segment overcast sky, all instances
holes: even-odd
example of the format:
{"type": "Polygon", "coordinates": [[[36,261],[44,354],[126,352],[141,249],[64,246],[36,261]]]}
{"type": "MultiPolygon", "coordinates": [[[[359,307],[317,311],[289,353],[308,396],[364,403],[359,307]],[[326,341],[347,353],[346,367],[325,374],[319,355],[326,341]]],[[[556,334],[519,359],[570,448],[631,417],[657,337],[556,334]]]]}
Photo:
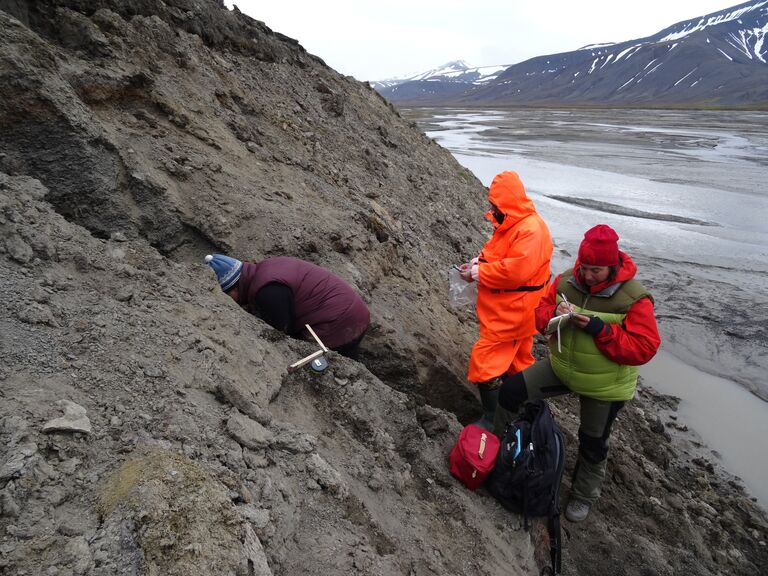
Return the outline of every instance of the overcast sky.
{"type": "Polygon", "coordinates": [[[616,42],[649,36],[672,24],[721,10],[740,3],[732,0],[553,0],[547,1],[507,0],[381,0],[374,2],[363,0],[240,0],[234,2],[242,12],[265,23],[272,29],[298,40],[306,50],[318,56],[340,73],[353,76],[360,80],[377,80],[410,75],[428,70],[452,60],[463,60],[472,66],[514,64],[535,56],[574,50],[588,44],[616,42]]]}

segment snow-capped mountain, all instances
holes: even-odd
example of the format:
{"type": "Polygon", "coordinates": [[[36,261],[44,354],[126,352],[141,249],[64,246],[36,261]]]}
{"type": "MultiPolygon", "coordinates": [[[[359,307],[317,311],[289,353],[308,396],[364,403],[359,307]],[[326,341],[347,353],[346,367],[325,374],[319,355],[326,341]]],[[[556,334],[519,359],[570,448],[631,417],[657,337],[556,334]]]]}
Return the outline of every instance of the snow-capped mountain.
{"type": "Polygon", "coordinates": [[[499,73],[505,70],[510,65],[472,67],[462,60],[455,60],[438,67],[427,71],[414,74],[408,76],[370,82],[371,86],[378,91],[409,82],[421,81],[434,82],[461,83],[475,85],[479,85],[495,79],[499,73]]]}
{"type": "Polygon", "coordinates": [[[428,75],[379,90],[385,97],[396,103],[428,105],[463,104],[483,105],[524,104],[585,104],[719,106],[768,106],[768,0],[754,0],[721,11],[675,24],[650,37],[613,44],[591,45],[571,52],[537,57],[509,67],[480,84],[465,82],[460,90],[455,79],[448,80],[428,75]]]}

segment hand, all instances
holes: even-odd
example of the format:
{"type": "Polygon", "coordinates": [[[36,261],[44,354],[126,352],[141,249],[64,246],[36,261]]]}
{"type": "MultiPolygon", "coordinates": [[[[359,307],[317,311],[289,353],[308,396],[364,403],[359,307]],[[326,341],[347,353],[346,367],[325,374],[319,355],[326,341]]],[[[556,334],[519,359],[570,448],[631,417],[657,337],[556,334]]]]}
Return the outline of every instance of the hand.
{"type": "Polygon", "coordinates": [[[575,306],[572,305],[565,302],[560,302],[557,306],[555,310],[555,316],[567,314],[571,313],[575,310],[575,306]]]}
{"type": "Polygon", "coordinates": [[[583,329],[587,326],[590,320],[590,317],[582,314],[573,314],[571,321],[576,327],[583,329]]]}
{"type": "Polygon", "coordinates": [[[472,263],[465,263],[459,266],[459,271],[461,278],[467,282],[472,282],[473,280],[471,271],[472,269],[472,263]]]}

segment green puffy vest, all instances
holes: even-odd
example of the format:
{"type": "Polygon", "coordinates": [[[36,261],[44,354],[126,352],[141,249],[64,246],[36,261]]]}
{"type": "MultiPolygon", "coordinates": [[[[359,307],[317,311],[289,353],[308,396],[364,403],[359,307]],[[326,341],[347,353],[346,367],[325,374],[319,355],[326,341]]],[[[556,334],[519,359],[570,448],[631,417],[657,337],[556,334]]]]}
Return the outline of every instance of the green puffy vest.
{"type": "MultiPolygon", "coordinates": [[[[556,336],[551,338],[549,345],[551,366],[557,377],[575,393],[600,400],[611,401],[625,401],[631,399],[635,394],[638,370],[637,366],[621,365],[611,360],[599,351],[592,336],[577,327],[567,325],[561,329],[559,353],[556,336]]],[[[557,302],[562,301],[560,294],[564,294],[570,303],[576,307],[578,313],[600,317],[607,324],[621,324],[631,306],[638,300],[645,297],[653,299],[642,285],[633,279],[610,287],[599,294],[584,293],[569,281],[572,276],[572,269],[562,273],[557,286],[557,302]]]]}

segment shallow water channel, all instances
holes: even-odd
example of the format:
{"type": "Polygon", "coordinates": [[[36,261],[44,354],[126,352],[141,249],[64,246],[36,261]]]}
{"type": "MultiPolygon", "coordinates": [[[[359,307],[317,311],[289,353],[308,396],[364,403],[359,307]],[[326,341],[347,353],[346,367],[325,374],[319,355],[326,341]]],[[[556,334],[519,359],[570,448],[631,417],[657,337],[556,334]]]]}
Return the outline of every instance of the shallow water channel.
{"type": "MultiPolygon", "coordinates": [[[[553,272],[569,267],[585,229],[598,222],[607,223],[620,231],[622,249],[645,256],[707,267],[737,288],[765,296],[764,276],[768,271],[768,194],[764,185],[768,174],[768,113],[733,112],[506,110],[498,111],[425,109],[403,111],[488,187],[495,173],[516,169],[552,233],[556,245],[553,272]]],[[[680,398],[678,423],[689,427],[712,451],[726,469],[743,480],[748,489],[768,510],[768,404],[736,383],[698,370],[707,365],[705,359],[680,361],[663,345],[656,359],[640,369],[646,383],[661,392],[680,398]]]]}
{"type": "Polygon", "coordinates": [[[640,368],[645,384],[661,392],[681,398],[677,420],[695,431],[722,462],[726,469],[742,478],[750,492],[768,509],[768,451],[765,447],[768,436],[768,420],[765,403],[734,382],[705,373],[661,350],[651,362],[640,368]],[[736,421],[727,422],[730,415],[736,415],[736,421]]]}

